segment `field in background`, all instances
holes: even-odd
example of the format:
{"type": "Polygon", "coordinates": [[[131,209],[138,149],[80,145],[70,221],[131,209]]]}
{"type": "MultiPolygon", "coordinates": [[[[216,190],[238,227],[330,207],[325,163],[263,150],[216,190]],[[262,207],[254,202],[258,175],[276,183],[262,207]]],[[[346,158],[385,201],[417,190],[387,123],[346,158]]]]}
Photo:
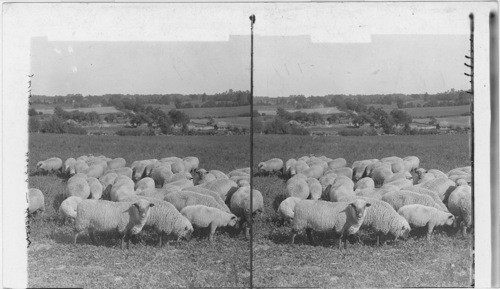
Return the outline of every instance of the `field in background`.
{"type": "MultiPolygon", "coordinates": [[[[326,115],[338,113],[342,112],[335,107],[323,107],[325,108],[321,108],[301,109],[287,109],[287,111],[291,113],[299,111],[306,113],[312,113],[316,112],[322,115],[326,115]]],[[[279,106],[272,107],[274,108],[265,107],[262,109],[258,109],[258,112],[262,114],[269,115],[276,115],[276,110],[279,106]]]]}
{"type": "MultiPolygon", "coordinates": [[[[472,263],[471,253],[472,239],[470,235],[465,238],[451,230],[436,232],[430,241],[414,235],[407,241],[390,242],[382,247],[374,246],[375,236],[369,232],[361,232],[362,243],[350,244],[347,251],[339,251],[334,245],[334,241],[330,236],[317,234],[316,241],[320,244],[316,246],[309,245],[305,233],[297,236],[295,245],[290,245],[290,228],[278,225],[276,210],[286,191],[285,180],[275,176],[254,178],[254,186],[264,195],[265,216],[255,223],[253,244],[254,250],[254,286],[279,287],[363,288],[418,287],[463,287],[470,286],[471,267],[472,263]]],[[[277,135],[256,135],[254,141],[254,164],[275,157],[285,160],[311,154],[318,156],[324,155],[331,158],[344,157],[349,165],[356,160],[394,156],[416,155],[421,159],[421,167],[429,169],[434,168],[446,171],[456,167],[470,165],[469,136],[465,134],[457,135],[385,136],[359,137],[322,137],[277,135]]]]}
{"type": "MultiPolygon", "coordinates": [[[[66,180],[52,175],[43,176],[35,175],[28,178],[29,187],[36,187],[44,191],[46,212],[43,216],[30,224],[30,235],[31,245],[28,249],[28,273],[29,287],[72,287],[97,288],[124,287],[156,288],[175,287],[249,287],[249,242],[245,240],[243,235],[233,236],[234,232],[226,231],[217,232],[213,246],[208,241],[205,234],[200,238],[194,238],[189,242],[172,243],[161,248],[156,247],[158,238],[155,233],[142,232],[141,243],[131,244],[131,250],[121,250],[116,245],[119,240],[100,235],[100,246],[92,245],[86,233],[79,238],[77,246],[73,246],[73,232],[69,225],[64,226],[59,223],[56,213],[66,187],[66,180]]],[[[104,155],[111,158],[125,157],[128,167],[133,160],[175,156],[197,156],[200,161],[200,166],[209,169],[217,169],[227,172],[234,169],[249,166],[249,136],[169,136],[145,137],[91,136],[40,134],[30,134],[28,171],[33,172],[37,162],[55,156],[65,159],[85,154],[104,155]]]]}

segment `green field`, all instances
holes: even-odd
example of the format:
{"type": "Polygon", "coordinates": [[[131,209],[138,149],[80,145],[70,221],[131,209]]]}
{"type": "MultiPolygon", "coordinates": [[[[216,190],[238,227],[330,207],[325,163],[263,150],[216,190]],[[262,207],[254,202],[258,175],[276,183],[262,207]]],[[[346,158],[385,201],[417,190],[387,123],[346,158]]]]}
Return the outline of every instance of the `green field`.
{"type": "MultiPolygon", "coordinates": [[[[408,113],[414,118],[422,118],[434,116],[434,117],[438,117],[459,116],[470,112],[470,105],[464,105],[462,106],[437,107],[431,107],[411,108],[407,108],[401,109],[408,113]]],[[[389,112],[393,109],[384,109],[389,112]]]]}
{"type": "MultiPolygon", "coordinates": [[[[250,106],[240,106],[236,107],[222,107],[200,108],[194,108],[178,109],[184,112],[191,118],[205,118],[212,117],[217,118],[236,117],[245,114],[250,115],[250,106]]],[[[166,112],[167,112],[173,108],[161,108],[166,112]]]]}
{"type": "MultiPolygon", "coordinates": [[[[435,232],[430,242],[419,236],[413,236],[407,241],[390,242],[380,247],[374,246],[375,236],[369,232],[360,232],[362,243],[351,244],[346,251],[339,251],[334,245],[334,241],[330,236],[316,235],[316,239],[320,245],[310,246],[305,235],[297,235],[295,246],[290,245],[290,229],[277,223],[276,208],[286,191],[284,180],[275,176],[254,178],[254,186],[264,195],[265,217],[256,222],[254,238],[253,281],[254,286],[272,287],[369,288],[380,287],[384,288],[397,287],[465,287],[471,285],[471,256],[472,236],[465,238],[451,230],[435,232]]],[[[401,156],[414,155],[419,157],[423,168],[435,168],[446,171],[456,167],[470,165],[469,139],[467,135],[394,136],[356,137],[328,137],[257,135],[254,141],[254,164],[275,157],[285,160],[311,154],[322,155],[333,158],[342,157],[346,159],[349,165],[355,160],[393,156],[401,156]]]]}
{"type": "MultiPolygon", "coordinates": [[[[43,176],[29,176],[29,186],[41,189],[45,194],[46,211],[42,218],[31,224],[31,245],[28,249],[28,273],[29,287],[74,287],[95,288],[134,287],[146,288],[185,287],[247,287],[249,283],[249,243],[243,235],[233,236],[234,232],[223,230],[217,234],[214,244],[210,244],[206,238],[194,238],[189,242],[172,243],[161,248],[156,247],[156,234],[144,232],[141,243],[131,245],[131,250],[120,250],[116,239],[100,236],[100,246],[92,245],[87,235],[80,237],[77,246],[72,246],[72,228],[68,225],[64,226],[59,224],[56,214],[66,186],[66,180],[53,175],[43,176]]],[[[28,170],[32,172],[38,161],[54,156],[64,159],[90,153],[112,157],[125,157],[128,166],[133,160],[173,156],[197,156],[200,160],[200,166],[209,169],[218,169],[226,172],[236,168],[249,166],[249,136],[162,137],[77,136],[71,135],[31,134],[29,141],[29,163],[28,170]]]]}
{"type": "MultiPolygon", "coordinates": [[[[69,112],[74,111],[79,111],[84,113],[95,112],[99,114],[106,114],[117,113],[121,112],[114,107],[110,106],[106,107],[99,107],[79,108],[71,108],[63,107],[64,110],[69,112]]],[[[54,114],[54,108],[52,107],[38,108],[35,107],[35,108],[37,112],[41,112],[44,114],[54,114]]]]}

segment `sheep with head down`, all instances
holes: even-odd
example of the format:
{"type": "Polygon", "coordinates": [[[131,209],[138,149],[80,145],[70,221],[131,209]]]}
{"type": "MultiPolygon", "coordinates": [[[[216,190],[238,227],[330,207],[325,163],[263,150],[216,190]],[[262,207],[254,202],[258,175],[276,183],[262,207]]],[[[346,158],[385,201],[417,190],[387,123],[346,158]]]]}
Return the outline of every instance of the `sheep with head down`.
{"type": "Polygon", "coordinates": [[[257,169],[258,167],[258,172],[261,174],[272,174],[280,172],[282,172],[283,168],[283,160],[282,160],[278,158],[273,158],[266,161],[262,162],[259,163],[257,169]]]}
{"type": "Polygon", "coordinates": [[[472,219],[472,191],[471,186],[467,185],[466,181],[462,181],[450,194],[447,201],[449,211],[456,217],[456,222],[460,227],[463,235],[466,235],[467,229],[472,227],[473,224],[472,219]]]}
{"type": "Polygon", "coordinates": [[[405,218],[411,226],[416,227],[423,227],[427,226],[428,229],[427,234],[427,239],[430,239],[433,229],[437,226],[442,226],[446,225],[451,226],[454,222],[454,217],[451,213],[444,212],[435,208],[422,205],[418,204],[412,204],[401,207],[398,211],[398,215],[399,214],[405,218]]]}
{"type": "Polygon", "coordinates": [[[30,188],[28,191],[27,195],[28,203],[28,211],[29,215],[35,214],[37,212],[42,212],[42,214],[45,210],[45,202],[44,196],[41,190],[34,188],[30,188]]]}
{"type": "Polygon", "coordinates": [[[302,199],[294,197],[288,197],[280,203],[277,212],[282,225],[286,222],[289,221],[293,220],[294,216],[294,210],[297,203],[302,200],[302,199]]]}
{"type": "Polygon", "coordinates": [[[250,229],[247,224],[251,218],[255,218],[259,216],[263,213],[264,209],[264,204],[263,197],[260,191],[254,189],[250,193],[250,187],[241,187],[231,196],[230,201],[230,208],[231,212],[239,218],[240,222],[240,228],[245,228],[245,236],[249,239],[249,231],[250,229]]]}
{"type": "Polygon", "coordinates": [[[205,205],[192,205],[183,208],[180,213],[190,221],[192,225],[196,227],[203,228],[210,227],[209,241],[212,242],[216,229],[220,227],[236,227],[238,222],[238,218],[234,214],[222,211],[216,208],[204,206],[205,205]]]}
{"type": "Polygon", "coordinates": [[[291,242],[293,245],[296,235],[305,229],[310,242],[314,246],[314,241],[312,235],[312,231],[320,231],[318,232],[333,231],[340,236],[338,245],[340,250],[343,242],[346,249],[347,247],[347,236],[357,233],[362,224],[371,204],[363,200],[356,199],[352,202],[330,202],[319,200],[303,200],[297,203],[295,207],[292,229],[291,242]]]}
{"type": "Polygon", "coordinates": [[[287,197],[296,197],[302,199],[306,199],[309,197],[310,193],[309,185],[308,185],[306,176],[302,174],[296,174],[291,178],[287,181],[286,186],[287,197]]]}
{"type": "Polygon", "coordinates": [[[39,173],[58,173],[56,172],[62,173],[63,166],[63,162],[60,158],[56,157],[53,157],[43,161],[39,161],[36,165],[36,171],[39,173]]]}

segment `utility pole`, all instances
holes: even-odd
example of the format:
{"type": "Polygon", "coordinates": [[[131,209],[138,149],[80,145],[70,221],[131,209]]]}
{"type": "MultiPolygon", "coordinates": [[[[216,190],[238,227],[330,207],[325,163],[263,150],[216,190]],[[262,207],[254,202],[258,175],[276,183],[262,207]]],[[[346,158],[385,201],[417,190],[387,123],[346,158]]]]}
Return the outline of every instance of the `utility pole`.
{"type": "MultiPolygon", "coordinates": [[[[253,31],[255,20],[255,15],[252,14],[249,18],[251,22],[251,43],[250,66],[250,117],[250,178],[250,212],[253,212],[253,165],[253,136],[254,134],[253,125],[253,75],[254,71],[253,66],[253,31]]],[[[249,221],[250,231],[250,288],[253,288],[253,234],[253,215],[252,213],[249,221]]]]}

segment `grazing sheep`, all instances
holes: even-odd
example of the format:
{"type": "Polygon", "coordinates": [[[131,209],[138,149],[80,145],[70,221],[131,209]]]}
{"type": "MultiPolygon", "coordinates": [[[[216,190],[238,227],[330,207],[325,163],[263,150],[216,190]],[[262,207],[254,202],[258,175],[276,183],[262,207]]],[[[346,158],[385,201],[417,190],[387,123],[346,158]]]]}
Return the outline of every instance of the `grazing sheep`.
{"type": "Polygon", "coordinates": [[[214,174],[208,172],[204,169],[198,169],[195,174],[194,181],[195,185],[199,185],[205,183],[211,182],[217,180],[217,176],[214,174]]]}
{"type": "Polygon", "coordinates": [[[408,156],[404,158],[403,157],[403,162],[405,171],[410,172],[415,171],[419,168],[420,164],[420,160],[418,157],[414,156],[408,156]]]}
{"type": "Polygon", "coordinates": [[[359,180],[355,183],[354,188],[355,190],[362,189],[373,189],[375,188],[375,184],[372,178],[368,177],[366,177],[359,180]]]}
{"type": "Polygon", "coordinates": [[[155,191],[155,183],[153,179],[149,177],[147,177],[140,180],[135,184],[134,188],[137,195],[147,195],[155,191]]]}
{"type": "Polygon", "coordinates": [[[103,197],[108,197],[109,199],[109,193],[112,186],[118,176],[116,173],[107,173],[107,174],[99,178],[100,183],[101,182],[103,189],[103,197]]]}
{"type": "Polygon", "coordinates": [[[30,188],[28,191],[27,197],[28,201],[28,211],[30,215],[35,213],[39,211],[43,212],[45,211],[44,196],[41,190],[34,188],[30,188]]]}
{"type": "Polygon", "coordinates": [[[371,204],[370,208],[367,212],[361,228],[370,228],[376,232],[377,236],[376,244],[379,246],[381,237],[391,234],[396,240],[401,237],[406,239],[409,235],[411,229],[406,219],[399,215],[393,207],[386,202],[368,197],[359,197],[361,196],[352,197],[352,196],[339,200],[343,202],[351,202],[356,199],[362,199],[371,204]]]}
{"type": "Polygon", "coordinates": [[[305,163],[308,164],[310,167],[315,166],[321,166],[323,169],[323,171],[329,168],[328,165],[328,163],[318,158],[314,157],[312,158],[311,158],[305,163]]]}
{"type": "Polygon", "coordinates": [[[171,162],[167,162],[165,163],[169,163],[171,168],[172,173],[178,173],[186,171],[185,168],[183,161],[182,160],[180,161],[171,162]]]}
{"type": "Polygon", "coordinates": [[[59,172],[62,173],[63,165],[63,163],[61,159],[56,157],[53,157],[43,161],[39,161],[36,165],[36,171],[39,173],[55,173],[59,172]]]}
{"type": "Polygon", "coordinates": [[[287,160],[285,164],[285,174],[288,176],[292,175],[291,174],[291,170],[293,166],[297,163],[297,160],[292,158],[292,159],[287,160]]]}
{"type": "Polygon", "coordinates": [[[338,176],[345,176],[349,178],[350,179],[352,179],[353,175],[353,171],[351,168],[347,167],[342,167],[340,168],[335,168],[330,170],[330,173],[333,173],[337,175],[338,176]]]}
{"type": "Polygon", "coordinates": [[[122,175],[127,177],[131,179],[132,179],[133,175],[133,172],[131,168],[127,167],[123,167],[119,168],[111,169],[107,171],[106,170],[106,174],[112,173],[116,173],[118,175],[122,175]]]}
{"type": "Polygon", "coordinates": [[[74,164],[74,165],[70,167],[70,174],[71,176],[76,174],[85,172],[89,167],[89,166],[86,162],[81,160],[77,160],[74,164]]]}
{"type": "Polygon", "coordinates": [[[258,165],[258,171],[259,173],[263,173],[270,174],[280,172],[283,170],[283,160],[282,160],[278,158],[273,158],[264,162],[260,162],[258,165]]]}
{"type": "Polygon", "coordinates": [[[211,170],[207,173],[209,173],[215,176],[217,180],[222,179],[229,179],[229,177],[223,172],[219,170],[211,170]]]}
{"type": "Polygon", "coordinates": [[[250,168],[248,167],[246,168],[244,168],[236,169],[228,173],[228,177],[237,176],[245,176],[250,174],[250,168]]]}
{"type": "Polygon", "coordinates": [[[466,184],[460,184],[456,189],[452,191],[448,198],[448,208],[451,213],[456,216],[457,225],[459,224],[463,235],[466,235],[468,228],[472,227],[472,191],[470,186],[466,184]]]}
{"type": "Polygon", "coordinates": [[[167,184],[164,185],[172,185],[180,187],[181,189],[186,188],[193,187],[194,185],[192,178],[191,180],[184,179],[180,179],[180,180],[170,182],[167,184]]]}
{"type": "Polygon", "coordinates": [[[392,186],[400,189],[404,189],[413,186],[413,182],[412,181],[407,179],[402,179],[400,178],[389,182],[385,182],[383,186],[382,187],[392,186]]]}
{"type": "Polygon", "coordinates": [[[296,234],[305,229],[310,242],[314,246],[314,241],[312,237],[312,230],[317,231],[329,231],[333,230],[335,233],[340,234],[339,243],[339,250],[341,246],[344,241],[344,248],[348,248],[346,239],[348,235],[355,234],[361,226],[366,215],[367,209],[371,204],[363,200],[357,199],[350,203],[344,202],[335,203],[319,200],[303,200],[296,204],[295,208],[295,212],[293,220],[291,242],[293,245],[296,234]]]}
{"type": "Polygon", "coordinates": [[[318,179],[322,176],[324,172],[324,168],[323,167],[319,165],[314,164],[307,169],[301,172],[305,175],[305,176],[310,177],[317,179],[318,179]]]}
{"type": "Polygon", "coordinates": [[[107,166],[109,170],[114,169],[121,168],[126,166],[126,160],[123,158],[117,158],[107,161],[107,166]]]}
{"type": "Polygon", "coordinates": [[[363,160],[359,161],[354,161],[351,167],[353,170],[353,174],[352,178],[354,181],[358,181],[360,179],[365,176],[365,172],[368,165],[375,162],[376,161],[370,160],[363,160]]]}
{"type": "Polygon", "coordinates": [[[229,212],[230,212],[229,207],[228,208],[224,201],[217,192],[198,186],[192,186],[194,187],[190,187],[182,189],[184,191],[189,191],[197,193],[204,195],[207,195],[213,197],[217,203],[218,203],[225,209],[222,211],[229,212]]]}
{"type": "Polygon", "coordinates": [[[452,214],[444,212],[435,208],[417,204],[402,206],[397,213],[404,217],[412,227],[421,227],[428,226],[427,239],[429,239],[433,231],[434,227],[446,225],[451,226],[454,222],[454,217],[452,214]]]}
{"type": "Polygon", "coordinates": [[[73,196],[77,196],[83,199],[85,199],[89,198],[90,194],[90,187],[86,179],[87,178],[81,175],[83,174],[76,174],[68,180],[67,185],[66,192],[66,196],[68,197],[73,196]]]}
{"type": "Polygon", "coordinates": [[[286,184],[287,197],[296,197],[302,199],[306,199],[309,197],[310,193],[309,186],[307,182],[307,177],[306,177],[302,174],[298,174],[288,180],[286,184]]]}
{"type": "Polygon", "coordinates": [[[163,236],[173,235],[176,236],[178,241],[182,238],[190,240],[193,229],[192,225],[171,203],[164,201],[147,199],[155,205],[150,209],[150,213],[144,227],[152,227],[159,235],[159,241],[158,245],[160,248],[163,244],[163,236]]]}
{"type": "Polygon", "coordinates": [[[150,213],[149,209],[155,205],[141,199],[134,203],[128,202],[117,203],[103,200],[83,200],[78,204],[74,232],[74,244],[76,244],[78,236],[85,230],[88,230],[90,238],[95,245],[97,243],[94,236],[94,231],[113,231],[117,230],[121,236],[121,247],[123,250],[124,241],[127,241],[127,248],[129,248],[129,239],[130,235],[134,235],[140,233],[148,218],[150,213]]]}
{"type": "Polygon", "coordinates": [[[160,159],[160,162],[164,163],[167,162],[182,162],[182,159],[178,157],[172,156],[174,157],[167,157],[160,159]]]}
{"type": "Polygon", "coordinates": [[[104,168],[100,165],[96,164],[92,164],[94,165],[90,165],[85,171],[82,172],[88,177],[99,178],[104,175],[104,168]]]}
{"type": "Polygon", "coordinates": [[[338,176],[340,177],[337,177],[332,185],[329,190],[328,195],[329,200],[334,202],[338,201],[339,198],[343,196],[350,195],[354,195],[354,184],[352,180],[347,177],[343,176],[338,176]]]}
{"type": "Polygon", "coordinates": [[[336,169],[344,167],[346,167],[347,163],[347,161],[343,158],[337,158],[333,160],[332,160],[327,163],[329,168],[332,169],[336,169]]]}
{"type": "Polygon", "coordinates": [[[442,211],[447,212],[448,212],[448,210],[446,206],[439,197],[436,192],[417,186],[413,186],[405,188],[405,190],[412,191],[420,194],[429,195],[433,200],[440,208],[442,211]]]}
{"type": "Polygon", "coordinates": [[[135,185],[133,181],[127,177],[123,176],[119,176],[115,181],[111,188],[110,195],[110,200],[116,202],[120,202],[129,197],[135,195],[134,187],[135,185]]]}
{"type": "Polygon", "coordinates": [[[74,166],[77,160],[71,157],[67,159],[66,159],[63,166],[63,173],[65,173],[67,175],[71,175],[71,169],[73,168],[74,171],[74,166]]]}
{"type": "Polygon", "coordinates": [[[330,173],[322,176],[319,180],[320,183],[322,187],[322,199],[324,197],[323,194],[327,194],[326,193],[334,182],[337,176],[336,174],[330,173]]]}
{"type": "Polygon", "coordinates": [[[390,204],[396,211],[400,208],[406,205],[414,204],[418,204],[426,206],[433,207],[441,211],[441,208],[433,200],[431,196],[421,194],[411,191],[403,190],[399,190],[401,191],[390,192],[383,195],[382,200],[390,204]]]}
{"type": "Polygon", "coordinates": [[[217,192],[221,197],[224,200],[233,193],[239,188],[237,184],[233,181],[228,179],[220,179],[222,180],[217,180],[206,183],[200,185],[200,187],[217,192]]]}
{"type": "Polygon", "coordinates": [[[431,190],[437,193],[441,200],[446,204],[447,202],[447,197],[456,187],[456,186],[455,182],[447,178],[437,178],[424,183],[417,185],[418,186],[431,190]]]}
{"type": "Polygon", "coordinates": [[[389,180],[394,174],[390,165],[386,163],[381,163],[381,164],[375,167],[371,172],[370,176],[374,181],[376,187],[379,187],[383,185],[386,180],[389,180]]]}
{"type": "Polygon", "coordinates": [[[308,169],[309,169],[309,167],[305,161],[300,159],[291,167],[290,171],[290,175],[292,175],[292,176],[296,174],[302,173],[308,169]]]}
{"type": "Polygon", "coordinates": [[[318,180],[314,178],[308,178],[306,181],[309,188],[310,195],[309,196],[310,199],[317,200],[321,198],[322,194],[322,187],[318,180]]]}
{"type": "Polygon", "coordinates": [[[83,161],[86,162],[89,158],[89,156],[85,155],[83,155],[79,157],[75,160],[79,161],[83,161]]]}
{"type": "Polygon", "coordinates": [[[76,196],[72,196],[67,198],[60,204],[58,211],[64,223],[67,219],[73,220],[76,219],[77,213],[77,208],[78,204],[82,201],[82,198],[76,196]]]}
{"type": "Polygon", "coordinates": [[[461,180],[465,181],[467,183],[471,183],[472,179],[472,175],[468,174],[452,174],[454,175],[450,175],[448,178],[453,181],[458,185],[459,185],[458,181],[461,180]]]}
{"type": "Polygon", "coordinates": [[[175,192],[171,192],[165,196],[164,200],[172,204],[176,209],[180,211],[185,207],[192,205],[204,205],[209,207],[213,207],[219,209],[223,212],[225,210],[224,206],[220,205],[212,196],[206,195],[190,191],[179,191],[175,192]]]}
{"type": "Polygon", "coordinates": [[[279,216],[282,221],[282,224],[287,221],[291,221],[294,217],[294,209],[297,203],[302,200],[302,199],[294,197],[288,197],[280,203],[277,212],[279,216]]]}
{"type": "Polygon", "coordinates": [[[144,160],[140,161],[136,161],[130,165],[133,173],[133,175],[132,179],[135,181],[137,181],[144,177],[145,177],[145,172],[146,166],[147,166],[152,163],[151,162],[147,160],[144,160]]]}
{"type": "Polygon", "coordinates": [[[185,217],[190,221],[192,225],[202,228],[210,227],[209,241],[212,242],[214,233],[218,227],[227,227],[225,226],[235,227],[238,222],[238,218],[233,214],[219,210],[219,209],[202,205],[191,205],[183,208],[180,212],[185,217]]]}
{"type": "Polygon", "coordinates": [[[150,176],[155,182],[155,185],[161,187],[166,183],[170,181],[174,174],[171,169],[172,168],[168,165],[161,165],[152,169],[150,176]]]}
{"type": "Polygon", "coordinates": [[[249,239],[249,232],[250,228],[246,225],[250,219],[250,218],[254,218],[263,213],[264,207],[263,197],[260,191],[253,189],[250,195],[250,187],[241,187],[231,196],[230,203],[230,211],[234,214],[239,218],[240,222],[240,228],[245,228],[245,236],[249,239]]]}
{"type": "Polygon", "coordinates": [[[450,170],[446,175],[449,177],[453,175],[460,174],[470,175],[472,171],[471,168],[471,166],[464,166],[466,167],[461,167],[450,170]]]}
{"type": "Polygon", "coordinates": [[[103,194],[103,187],[99,180],[98,179],[93,177],[90,177],[86,179],[89,186],[90,192],[90,197],[91,199],[95,199],[97,200],[101,198],[103,194]]]}
{"type": "Polygon", "coordinates": [[[195,170],[198,169],[200,163],[198,158],[197,157],[189,156],[182,159],[182,161],[184,166],[184,170],[187,172],[190,172],[195,170]]]}

